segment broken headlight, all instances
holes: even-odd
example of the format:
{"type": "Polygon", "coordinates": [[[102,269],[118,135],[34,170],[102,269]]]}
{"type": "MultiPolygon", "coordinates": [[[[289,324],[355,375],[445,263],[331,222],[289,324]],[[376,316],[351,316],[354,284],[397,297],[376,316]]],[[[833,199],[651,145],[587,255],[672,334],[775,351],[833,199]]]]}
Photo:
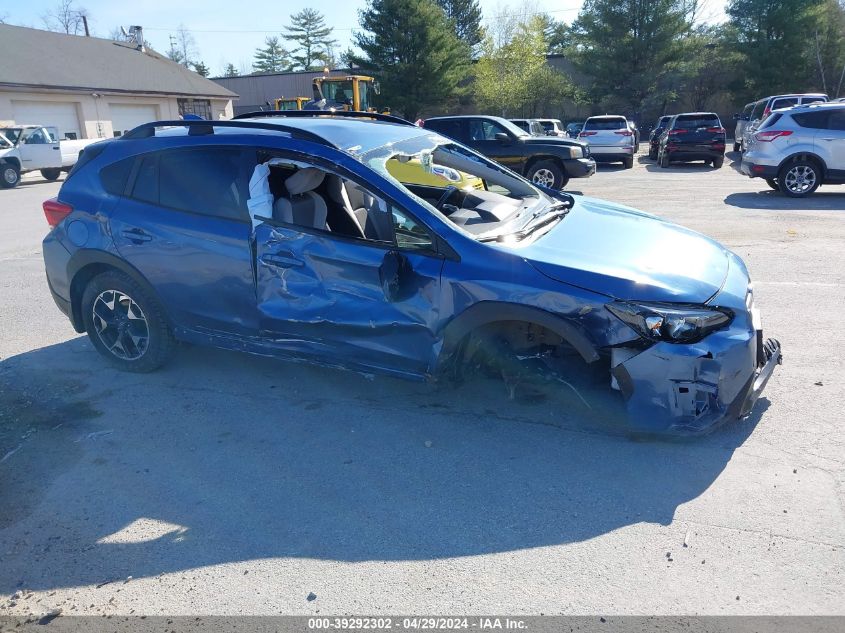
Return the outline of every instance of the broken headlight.
{"type": "Polygon", "coordinates": [[[717,308],[711,308],[673,304],[663,304],[637,303],[617,301],[606,305],[608,310],[648,340],[684,343],[697,342],[712,332],[725,326],[731,322],[733,315],[730,311],[717,308]]]}

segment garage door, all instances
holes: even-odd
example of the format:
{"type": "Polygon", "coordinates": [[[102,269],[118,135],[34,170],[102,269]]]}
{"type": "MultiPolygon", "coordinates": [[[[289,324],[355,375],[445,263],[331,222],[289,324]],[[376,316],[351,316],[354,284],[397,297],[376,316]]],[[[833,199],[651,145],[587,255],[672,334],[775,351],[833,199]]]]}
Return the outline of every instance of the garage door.
{"type": "Polygon", "coordinates": [[[158,120],[156,105],[140,104],[122,104],[114,103],[109,105],[111,114],[112,124],[115,135],[121,135],[143,123],[158,120]]]}
{"type": "Polygon", "coordinates": [[[78,115],[77,104],[73,103],[30,101],[19,101],[13,100],[12,105],[15,124],[24,125],[32,124],[59,128],[59,138],[82,138],[78,115]]]}

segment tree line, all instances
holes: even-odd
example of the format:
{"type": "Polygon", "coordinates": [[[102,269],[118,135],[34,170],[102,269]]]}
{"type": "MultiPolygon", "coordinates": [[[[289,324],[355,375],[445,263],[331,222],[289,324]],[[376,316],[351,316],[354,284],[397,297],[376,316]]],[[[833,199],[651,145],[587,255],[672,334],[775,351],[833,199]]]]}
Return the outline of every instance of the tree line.
{"type": "MultiPolygon", "coordinates": [[[[268,37],[253,55],[252,71],[260,73],[352,66],[380,80],[382,104],[412,120],[424,114],[472,110],[509,116],[552,116],[565,119],[563,104],[573,104],[581,113],[617,112],[645,120],[672,110],[730,110],[767,94],[798,91],[823,91],[833,98],[845,95],[845,0],[727,0],[725,22],[716,25],[706,21],[706,0],[586,0],[572,24],[564,23],[537,9],[529,0],[518,8],[499,7],[498,14],[485,20],[478,0],[370,0],[359,14],[359,30],[352,33],[353,48],[339,54],[332,30],[318,11],[308,8],[292,15],[282,34],[268,37]]],[[[199,59],[191,31],[181,25],[171,37],[167,56],[207,77],[210,69],[199,59]]],[[[91,18],[71,0],[62,0],[42,18],[48,28],[79,34],[83,17],[91,18]]],[[[240,72],[229,62],[223,75],[234,76],[240,72]]]]}

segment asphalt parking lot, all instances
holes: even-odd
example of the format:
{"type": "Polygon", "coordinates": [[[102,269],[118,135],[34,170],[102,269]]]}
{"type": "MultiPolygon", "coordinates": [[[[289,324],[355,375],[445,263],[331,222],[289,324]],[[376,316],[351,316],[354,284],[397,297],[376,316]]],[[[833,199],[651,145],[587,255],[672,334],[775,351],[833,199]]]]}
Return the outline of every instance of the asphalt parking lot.
{"type": "Polygon", "coordinates": [[[46,286],[39,246],[47,226],[39,204],[60,186],[29,175],[18,188],[0,193],[0,613],[127,614],[543,613],[548,614],[845,614],[845,401],[843,311],[845,301],[845,187],[824,186],[808,200],[790,200],[740,175],[732,153],[720,171],[698,164],[661,169],[641,158],[632,170],[603,166],[593,179],[570,181],[569,189],[622,203],[669,218],[720,240],[747,260],[767,334],[782,341],[785,359],[749,418],[692,441],[640,441],[587,424],[553,399],[511,400],[501,384],[481,381],[454,387],[424,385],[194,347],[182,350],[172,364],[152,375],[114,372],[55,307],[46,286]]]}

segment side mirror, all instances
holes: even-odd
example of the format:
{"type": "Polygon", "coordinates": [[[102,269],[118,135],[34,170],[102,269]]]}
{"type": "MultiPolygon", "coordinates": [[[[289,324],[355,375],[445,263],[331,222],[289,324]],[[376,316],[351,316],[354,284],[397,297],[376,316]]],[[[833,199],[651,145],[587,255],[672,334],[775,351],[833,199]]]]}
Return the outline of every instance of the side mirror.
{"type": "Polygon", "coordinates": [[[504,145],[510,144],[510,139],[509,134],[502,132],[495,134],[495,140],[504,145]]]}

